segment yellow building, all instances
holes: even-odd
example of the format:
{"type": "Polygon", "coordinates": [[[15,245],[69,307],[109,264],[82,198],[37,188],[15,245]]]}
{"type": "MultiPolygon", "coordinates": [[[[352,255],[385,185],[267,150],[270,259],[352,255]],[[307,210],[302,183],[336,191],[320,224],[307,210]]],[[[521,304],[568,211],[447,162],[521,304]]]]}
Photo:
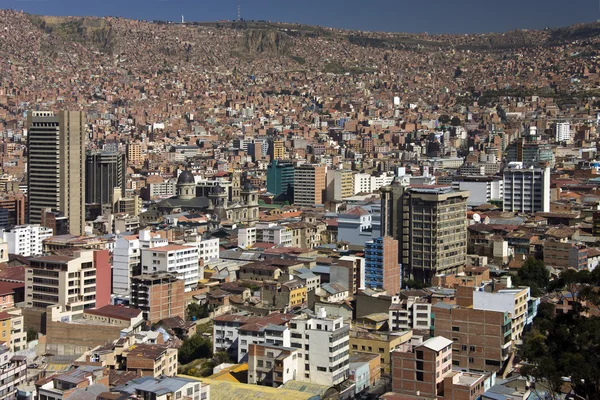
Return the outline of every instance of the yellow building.
{"type": "Polygon", "coordinates": [[[303,283],[296,280],[285,282],[265,282],[262,289],[262,298],[265,305],[276,307],[280,309],[287,308],[291,309],[300,306],[307,301],[307,290],[303,283]]]}
{"type": "Polygon", "coordinates": [[[381,372],[385,374],[390,374],[391,351],[399,348],[404,344],[408,343],[412,337],[412,331],[396,332],[390,334],[376,333],[371,333],[363,331],[352,330],[350,333],[350,355],[361,353],[380,354],[381,372]]]}
{"type": "Polygon", "coordinates": [[[275,140],[273,143],[273,159],[284,159],[285,157],[285,144],[283,140],[275,140]]]}

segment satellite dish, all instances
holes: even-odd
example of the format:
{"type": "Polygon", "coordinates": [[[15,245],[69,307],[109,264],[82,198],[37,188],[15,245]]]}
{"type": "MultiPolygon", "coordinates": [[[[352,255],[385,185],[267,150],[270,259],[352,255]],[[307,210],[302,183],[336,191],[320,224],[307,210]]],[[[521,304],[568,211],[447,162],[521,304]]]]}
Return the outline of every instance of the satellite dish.
{"type": "Polygon", "coordinates": [[[481,216],[479,214],[475,213],[474,215],[473,213],[473,220],[476,222],[480,222],[481,220],[481,216]]]}

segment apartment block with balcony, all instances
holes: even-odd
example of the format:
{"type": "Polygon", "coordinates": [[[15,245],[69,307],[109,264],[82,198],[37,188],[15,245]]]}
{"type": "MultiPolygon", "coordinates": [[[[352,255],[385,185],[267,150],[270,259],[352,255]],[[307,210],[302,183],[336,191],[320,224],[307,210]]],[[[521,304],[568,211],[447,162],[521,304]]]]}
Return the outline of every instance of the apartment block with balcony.
{"type": "Polygon", "coordinates": [[[191,246],[168,245],[159,247],[144,249],[141,250],[141,265],[143,274],[151,274],[157,272],[166,272],[174,274],[180,279],[184,281],[185,291],[188,292],[193,290],[197,287],[199,278],[199,262],[198,249],[191,246]]]}
{"type": "Polygon", "coordinates": [[[25,356],[17,356],[10,349],[3,345],[0,345],[0,399],[5,400],[11,400],[17,398],[17,387],[27,382],[27,360],[25,356]]]}
{"type": "Polygon", "coordinates": [[[69,311],[75,312],[96,307],[97,273],[94,263],[94,250],[82,250],[74,252],[73,256],[65,256],[53,255],[31,258],[30,265],[26,268],[25,297],[26,307],[40,308],[44,309],[50,306],[60,305],[65,307],[69,311]]]}
{"type": "Polygon", "coordinates": [[[503,207],[504,211],[527,213],[546,212],[550,212],[550,167],[546,166],[542,168],[534,167],[526,168],[522,162],[510,162],[504,172],[504,192],[503,207]]]}
{"type": "Polygon", "coordinates": [[[294,204],[298,206],[312,206],[320,204],[323,204],[323,193],[326,187],[326,165],[308,164],[303,164],[294,168],[294,204]]]}
{"type": "Polygon", "coordinates": [[[19,225],[8,229],[2,230],[2,235],[3,239],[8,245],[8,252],[11,254],[16,254],[28,257],[31,256],[38,256],[43,254],[43,241],[53,236],[53,229],[33,224],[31,225],[19,225]]]}
{"type": "Polygon", "coordinates": [[[336,385],[346,380],[349,375],[349,326],[343,323],[343,317],[328,317],[323,309],[319,309],[315,318],[304,314],[290,321],[291,341],[291,347],[301,349],[304,368],[295,380],[328,386],[336,385]]]}
{"type": "Polygon", "coordinates": [[[0,343],[8,348],[9,350],[14,351],[24,350],[27,346],[27,334],[24,327],[24,317],[20,308],[11,308],[0,311],[0,343]]]}
{"type": "MultiPolygon", "coordinates": [[[[455,191],[446,186],[437,186],[431,187],[424,186],[420,187],[411,187],[399,193],[397,206],[401,227],[398,236],[400,242],[400,260],[403,266],[404,276],[419,281],[430,282],[433,277],[438,274],[456,273],[465,266],[467,250],[467,221],[466,217],[467,203],[470,193],[466,191],[455,191]]],[[[387,209],[382,208],[382,216],[386,213],[387,209]]],[[[384,202],[381,207],[387,206],[388,202],[384,202]]]]}
{"type": "Polygon", "coordinates": [[[263,343],[269,345],[280,347],[290,347],[290,331],[288,327],[284,325],[277,325],[268,323],[265,325],[266,320],[263,322],[251,323],[243,326],[238,329],[239,341],[237,362],[247,361],[249,346],[253,344],[259,344],[263,343]]]}
{"type": "Polygon", "coordinates": [[[389,319],[388,323],[390,331],[423,330],[429,330],[432,325],[431,312],[432,305],[426,299],[419,296],[393,296],[389,311],[389,319]]]}

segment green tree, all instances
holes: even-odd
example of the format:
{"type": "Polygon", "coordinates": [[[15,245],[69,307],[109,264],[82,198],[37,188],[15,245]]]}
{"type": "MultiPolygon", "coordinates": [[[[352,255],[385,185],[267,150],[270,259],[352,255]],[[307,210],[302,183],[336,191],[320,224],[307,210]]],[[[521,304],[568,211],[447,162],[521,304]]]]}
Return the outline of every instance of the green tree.
{"type": "Polygon", "coordinates": [[[456,116],[453,116],[451,120],[451,125],[455,127],[462,125],[460,124],[462,123],[460,118],[456,116]]]}
{"type": "Polygon", "coordinates": [[[212,342],[201,334],[197,334],[184,340],[183,344],[179,350],[179,360],[181,364],[186,364],[196,359],[210,357],[212,354],[212,342]]]}
{"type": "Polygon", "coordinates": [[[516,283],[520,285],[529,286],[531,289],[532,296],[538,297],[547,289],[549,282],[550,274],[543,261],[529,257],[518,271],[517,276],[516,283]]]}
{"type": "Polygon", "coordinates": [[[195,317],[198,321],[198,319],[207,318],[209,315],[208,307],[204,305],[202,305],[195,303],[190,303],[187,307],[186,311],[186,315],[188,320],[192,320],[195,317]]]}
{"type": "Polygon", "coordinates": [[[27,342],[29,342],[38,339],[38,333],[34,328],[30,327],[28,327],[26,333],[26,338],[27,342]]]}
{"type": "Polygon", "coordinates": [[[438,119],[438,122],[445,125],[449,123],[450,123],[451,119],[448,115],[444,114],[442,115],[440,115],[438,119]]]}

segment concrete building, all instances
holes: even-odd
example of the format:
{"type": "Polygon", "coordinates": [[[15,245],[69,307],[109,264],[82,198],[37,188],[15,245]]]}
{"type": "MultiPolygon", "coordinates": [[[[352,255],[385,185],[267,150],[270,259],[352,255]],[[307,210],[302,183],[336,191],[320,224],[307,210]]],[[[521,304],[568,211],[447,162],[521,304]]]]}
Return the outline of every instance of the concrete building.
{"type": "Polygon", "coordinates": [[[171,273],[161,273],[140,275],[132,277],[131,282],[131,306],[142,310],[144,319],[151,323],[155,323],[165,318],[178,316],[185,319],[185,287],[184,282],[171,273]]]}
{"type": "Polygon", "coordinates": [[[86,157],[85,200],[86,204],[108,204],[113,205],[115,201],[114,195],[115,189],[119,189],[120,197],[125,198],[126,180],[126,161],[124,153],[116,152],[88,151],[86,157]]]}
{"type": "Polygon", "coordinates": [[[0,344],[0,369],[1,373],[0,388],[0,399],[5,400],[17,399],[17,388],[27,382],[27,358],[24,356],[19,356],[5,346],[0,344]]]}
{"type": "Polygon", "coordinates": [[[359,206],[339,214],[338,219],[338,242],[347,242],[348,244],[361,246],[368,240],[372,239],[372,215],[366,209],[359,206]]]}
{"type": "Polygon", "coordinates": [[[151,274],[157,272],[166,272],[175,274],[180,279],[184,281],[185,289],[186,292],[194,290],[197,287],[199,278],[199,265],[198,248],[190,246],[168,245],[151,248],[146,248],[141,250],[141,268],[143,274],[151,274]]]}
{"type": "Polygon", "coordinates": [[[277,387],[281,386],[291,380],[296,380],[297,376],[304,373],[304,366],[302,362],[302,354],[301,350],[293,348],[266,344],[253,344],[249,344],[248,357],[248,383],[277,387]]]}
{"type": "Polygon", "coordinates": [[[28,217],[29,223],[41,223],[41,210],[47,208],[61,212],[69,219],[69,233],[77,235],[84,234],[85,222],[85,197],[84,193],[85,161],[85,116],[83,111],[62,111],[57,115],[49,111],[33,111],[28,113],[27,125],[28,129],[27,139],[29,152],[28,157],[28,217]]]}
{"type": "Polygon", "coordinates": [[[555,141],[558,142],[567,142],[571,140],[570,129],[570,123],[568,122],[559,122],[555,124],[555,141]]]}
{"type": "Polygon", "coordinates": [[[547,166],[541,168],[537,167],[533,167],[525,168],[523,162],[510,162],[504,172],[504,194],[503,207],[504,211],[527,213],[546,212],[550,212],[550,168],[547,166]]]}
{"type": "Polygon", "coordinates": [[[310,317],[305,314],[290,321],[291,339],[291,347],[301,349],[304,363],[304,370],[297,376],[297,380],[327,386],[337,385],[347,379],[349,375],[349,326],[344,324],[342,317],[327,317],[325,311],[320,309],[315,317],[310,317]]]}
{"type": "Polygon", "coordinates": [[[113,293],[121,295],[126,295],[130,292],[132,276],[142,275],[141,260],[141,250],[151,248],[160,247],[168,245],[167,239],[159,237],[147,230],[143,230],[137,235],[132,235],[119,237],[116,241],[113,253],[113,293]]]}
{"type": "Polygon", "coordinates": [[[382,289],[393,295],[400,291],[402,279],[401,275],[402,271],[398,261],[398,241],[388,237],[381,237],[365,242],[365,287],[373,289],[382,289]]]}
{"type": "Polygon", "coordinates": [[[31,225],[25,225],[15,226],[8,229],[2,230],[2,238],[8,245],[8,253],[12,254],[16,254],[28,257],[33,256],[37,256],[43,254],[43,241],[53,236],[53,230],[36,224],[31,225]]]}
{"type": "Polygon", "coordinates": [[[486,310],[480,310],[439,302],[432,307],[432,311],[435,315],[434,324],[434,331],[436,336],[441,336],[453,339],[452,348],[453,366],[471,371],[499,372],[505,365],[512,351],[511,318],[507,312],[486,310]]]}
{"type": "Polygon", "coordinates": [[[337,201],[354,195],[353,184],[353,173],[351,170],[335,169],[329,169],[326,174],[326,201],[337,201]]]}
{"type": "Polygon", "coordinates": [[[504,182],[501,177],[489,176],[456,176],[452,184],[453,189],[459,191],[468,191],[470,194],[467,201],[467,205],[470,207],[476,207],[483,204],[489,203],[494,200],[503,201],[504,197],[504,182]]]}
{"type": "Polygon", "coordinates": [[[249,346],[253,344],[265,344],[271,346],[286,348],[290,348],[290,331],[288,327],[284,325],[279,325],[267,323],[265,326],[262,322],[246,324],[238,328],[239,341],[237,358],[237,362],[248,361],[248,356],[249,346]]]}
{"type": "Polygon", "coordinates": [[[391,373],[391,352],[400,348],[411,340],[413,335],[411,330],[402,332],[388,333],[370,332],[366,332],[355,330],[350,331],[350,355],[365,353],[376,354],[380,357],[380,366],[382,375],[391,373]]]}
{"type": "MultiPolygon", "coordinates": [[[[26,281],[31,283],[25,286],[25,297],[26,307],[41,308],[58,305],[68,307],[74,312],[96,307],[96,290],[110,290],[110,264],[108,264],[108,281],[97,279],[97,272],[94,262],[94,250],[83,250],[74,252],[74,256],[63,256],[53,255],[37,257],[30,260],[30,265],[26,269],[26,281]]],[[[100,271],[103,277],[105,271],[100,271]]]]}
{"type": "Polygon", "coordinates": [[[405,277],[429,283],[436,274],[456,273],[465,266],[467,250],[467,222],[466,218],[468,191],[454,191],[450,186],[429,186],[407,187],[393,185],[382,190],[382,233],[394,235],[398,238],[400,259],[405,277]]]}
{"type": "Polygon", "coordinates": [[[128,143],[126,148],[127,160],[129,164],[132,164],[137,165],[142,163],[144,159],[142,152],[141,144],[139,143],[128,143]]]}
{"type": "Polygon", "coordinates": [[[294,182],[294,165],[289,161],[284,161],[275,159],[267,166],[267,191],[276,196],[280,194],[289,192],[293,194],[294,182]]]}
{"type": "Polygon", "coordinates": [[[27,347],[27,333],[24,326],[24,318],[21,308],[9,307],[11,308],[4,308],[0,313],[0,341],[2,345],[7,347],[11,351],[16,351],[25,350],[27,347]]]}
{"type": "Polygon", "coordinates": [[[326,187],[326,165],[308,164],[303,164],[294,168],[294,204],[298,206],[311,206],[323,204],[323,192],[326,187]]]}
{"type": "Polygon", "coordinates": [[[404,296],[393,296],[391,304],[389,308],[389,319],[388,323],[390,331],[403,331],[415,329],[418,330],[429,330],[432,325],[431,310],[431,303],[426,299],[420,296],[404,296]]]}

